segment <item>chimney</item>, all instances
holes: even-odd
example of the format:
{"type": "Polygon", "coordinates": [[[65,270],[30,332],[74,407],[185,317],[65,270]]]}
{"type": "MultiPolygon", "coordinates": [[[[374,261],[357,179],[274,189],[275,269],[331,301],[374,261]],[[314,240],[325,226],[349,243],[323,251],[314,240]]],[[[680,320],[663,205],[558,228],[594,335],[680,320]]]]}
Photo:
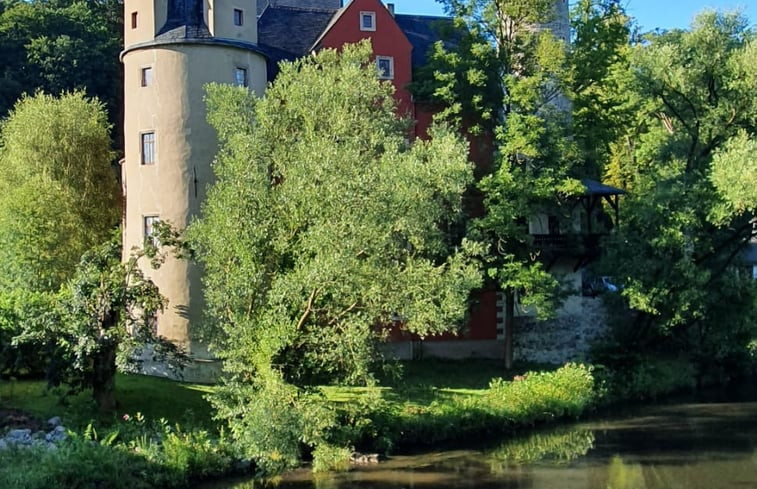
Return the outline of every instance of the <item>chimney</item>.
{"type": "Polygon", "coordinates": [[[387,3],[386,6],[390,14],[394,17],[395,13],[395,7],[394,3],[387,3]]]}

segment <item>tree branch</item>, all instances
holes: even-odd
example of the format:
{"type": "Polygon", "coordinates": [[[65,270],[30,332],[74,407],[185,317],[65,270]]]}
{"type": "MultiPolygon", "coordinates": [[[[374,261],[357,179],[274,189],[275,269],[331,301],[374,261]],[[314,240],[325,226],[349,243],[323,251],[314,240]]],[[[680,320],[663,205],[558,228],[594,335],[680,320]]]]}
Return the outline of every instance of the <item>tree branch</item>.
{"type": "Polygon", "coordinates": [[[306,307],[297,324],[296,329],[300,330],[312,312],[313,310],[312,308],[314,300],[316,296],[319,292],[321,288],[315,288],[311,293],[309,297],[307,302],[306,307]]]}

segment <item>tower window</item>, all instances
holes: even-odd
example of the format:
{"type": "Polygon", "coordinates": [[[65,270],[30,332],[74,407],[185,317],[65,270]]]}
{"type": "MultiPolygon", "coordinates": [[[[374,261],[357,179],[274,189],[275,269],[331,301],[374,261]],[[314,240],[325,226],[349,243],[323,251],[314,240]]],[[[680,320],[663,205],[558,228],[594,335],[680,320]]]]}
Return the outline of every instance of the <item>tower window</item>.
{"type": "Polygon", "coordinates": [[[243,24],[243,11],[240,9],[234,9],[233,12],[233,17],[234,25],[237,26],[242,26],[243,24]]]}
{"type": "Polygon", "coordinates": [[[155,133],[151,131],[140,134],[141,150],[141,164],[146,165],[150,165],[155,163],[155,133]]]}
{"type": "Polygon", "coordinates": [[[155,235],[155,226],[159,220],[159,216],[155,215],[147,215],[143,217],[143,237],[145,242],[148,242],[148,240],[154,245],[158,245],[157,237],[155,235]]]}
{"type": "Polygon", "coordinates": [[[240,86],[247,87],[249,83],[248,82],[247,69],[242,67],[235,67],[235,77],[234,81],[235,85],[240,86]]]}
{"type": "Polygon", "coordinates": [[[137,13],[136,11],[131,13],[131,28],[133,29],[137,28],[138,22],[138,11],[137,13]]]}
{"type": "Polygon", "coordinates": [[[376,16],[375,12],[365,11],[360,11],[360,31],[376,31],[376,16]]]}
{"type": "Polygon", "coordinates": [[[378,69],[379,75],[378,74],[379,79],[384,79],[389,80],[394,79],[393,61],[393,57],[383,56],[376,56],[376,64],[378,69]]]}
{"type": "Polygon", "coordinates": [[[144,87],[148,86],[152,84],[152,67],[145,67],[141,69],[141,86],[144,87]]]}

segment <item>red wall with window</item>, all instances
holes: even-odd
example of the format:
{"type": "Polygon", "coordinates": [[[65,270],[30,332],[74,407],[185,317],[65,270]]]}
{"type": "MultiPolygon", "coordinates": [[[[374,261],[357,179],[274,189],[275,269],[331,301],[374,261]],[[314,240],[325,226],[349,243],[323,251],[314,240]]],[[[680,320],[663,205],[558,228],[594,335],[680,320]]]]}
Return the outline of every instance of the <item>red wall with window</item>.
{"type": "Polygon", "coordinates": [[[370,37],[375,57],[393,57],[393,77],[392,82],[396,88],[395,96],[400,114],[414,116],[412,97],[406,87],[411,81],[412,74],[411,59],[412,45],[395,21],[392,15],[379,0],[352,0],[337,19],[327,30],[320,40],[317,48],[334,48],[338,49],[346,43],[355,43],[370,37]],[[362,21],[361,12],[374,13],[375,30],[361,30],[362,21]]]}

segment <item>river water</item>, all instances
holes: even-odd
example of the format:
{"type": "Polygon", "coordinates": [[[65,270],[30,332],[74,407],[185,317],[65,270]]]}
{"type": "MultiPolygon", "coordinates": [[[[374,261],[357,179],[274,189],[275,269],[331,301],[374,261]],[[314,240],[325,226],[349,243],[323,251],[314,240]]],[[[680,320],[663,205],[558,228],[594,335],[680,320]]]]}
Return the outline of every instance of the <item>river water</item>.
{"type": "Polygon", "coordinates": [[[275,481],[227,481],[206,487],[216,489],[276,488],[281,489],[401,489],[422,488],[573,489],[734,489],[757,488],[757,402],[733,403],[682,403],[640,408],[613,417],[566,425],[506,440],[477,449],[455,449],[415,455],[394,456],[376,465],[355,468],[349,472],[315,477],[306,469],[295,471],[275,481]]]}

